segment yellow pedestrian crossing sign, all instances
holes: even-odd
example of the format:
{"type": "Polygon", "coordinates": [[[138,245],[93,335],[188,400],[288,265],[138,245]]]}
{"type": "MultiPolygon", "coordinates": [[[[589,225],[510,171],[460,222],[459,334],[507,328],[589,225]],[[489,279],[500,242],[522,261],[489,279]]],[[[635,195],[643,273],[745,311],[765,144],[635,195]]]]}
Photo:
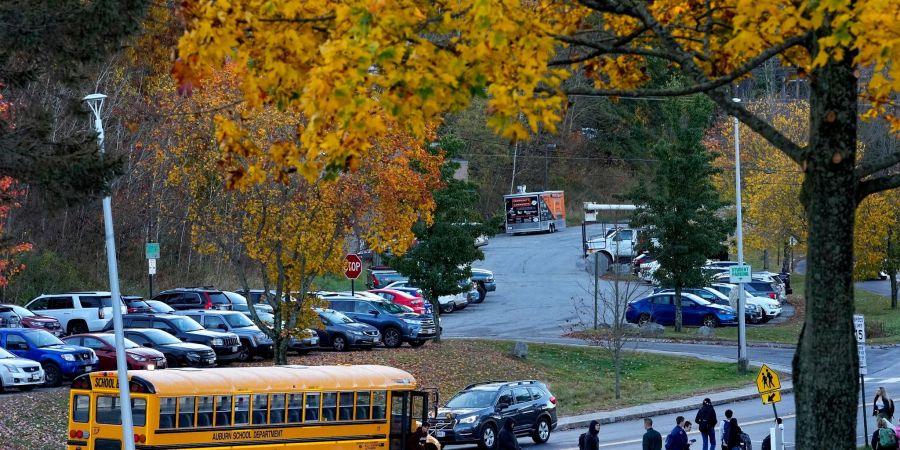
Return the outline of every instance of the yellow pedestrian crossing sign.
{"type": "Polygon", "coordinates": [[[756,379],[756,383],[758,388],[758,393],[763,394],[780,390],[780,383],[777,372],[776,372],[764,364],[761,368],[756,379]]]}
{"type": "Polygon", "coordinates": [[[761,399],[763,404],[765,405],[780,402],[781,400],[781,396],[780,391],[775,391],[761,394],[761,399]]]}

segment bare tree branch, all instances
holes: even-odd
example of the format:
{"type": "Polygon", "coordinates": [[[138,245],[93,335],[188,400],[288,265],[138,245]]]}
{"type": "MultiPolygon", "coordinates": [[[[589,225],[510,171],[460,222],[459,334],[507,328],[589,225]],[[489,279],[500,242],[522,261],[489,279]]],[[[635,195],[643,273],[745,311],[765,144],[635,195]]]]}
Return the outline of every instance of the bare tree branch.
{"type": "Polygon", "coordinates": [[[871,179],[859,182],[857,189],[857,201],[860,202],[870,195],[887,190],[900,187],[900,172],[890,175],[871,179]]]}
{"type": "Polygon", "coordinates": [[[873,174],[879,171],[887,169],[899,163],[900,163],[900,148],[894,148],[894,150],[888,154],[881,157],[870,158],[866,158],[860,163],[856,169],[856,175],[860,179],[873,174]]]}

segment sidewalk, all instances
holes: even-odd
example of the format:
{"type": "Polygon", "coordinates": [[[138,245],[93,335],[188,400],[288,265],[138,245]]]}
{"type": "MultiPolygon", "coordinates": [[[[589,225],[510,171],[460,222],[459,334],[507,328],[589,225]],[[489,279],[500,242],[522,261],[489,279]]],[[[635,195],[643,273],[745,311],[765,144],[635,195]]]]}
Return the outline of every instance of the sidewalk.
{"type": "MultiPolygon", "coordinates": [[[[740,389],[704,394],[682,399],[658,402],[609,411],[602,411],[574,416],[562,417],[558,419],[558,430],[564,430],[587,427],[591,420],[599,420],[601,424],[606,424],[639,419],[645,417],[650,417],[687,411],[698,410],[704,398],[710,398],[714,406],[759,398],[756,386],[750,386],[740,389]]],[[[793,386],[791,381],[784,381],[781,390],[782,395],[792,393],[793,386]]]]}

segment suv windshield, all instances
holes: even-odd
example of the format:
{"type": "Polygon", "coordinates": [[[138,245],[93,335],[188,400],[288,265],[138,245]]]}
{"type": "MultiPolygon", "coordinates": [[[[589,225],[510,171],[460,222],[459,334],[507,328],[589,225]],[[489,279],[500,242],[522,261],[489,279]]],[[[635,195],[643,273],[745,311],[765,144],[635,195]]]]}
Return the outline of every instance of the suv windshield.
{"type": "Polygon", "coordinates": [[[199,331],[204,329],[200,324],[193,320],[189,318],[185,317],[172,317],[170,320],[174,327],[179,330],[185,332],[199,331]]]}
{"type": "Polygon", "coordinates": [[[41,348],[48,347],[56,345],[65,345],[62,341],[51,334],[45,331],[41,330],[40,332],[30,333],[29,338],[35,346],[41,348]]]}
{"type": "Polygon", "coordinates": [[[390,302],[372,302],[385,311],[392,314],[403,314],[409,312],[410,310],[404,308],[400,305],[390,302]]]}
{"type": "Polygon", "coordinates": [[[472,408],[486,408],[491,406],[496,393],[496,391],[476,390],[462,392],[453,397],[445,406],[449,408],[465,409],[472,408]]]}
{"type": "Polygon", "coordinates": [[[225,294],[221,292],[209,292],[207,294],[212,304],[222,304],[231,305],[231,302],[225,294]]]}
{"type": "Polygon", "coordinates": [[[182,342],[170,334],[159,330],[153,329],[149,329],[142,332],[145,337],[157,345],[163,345],[178,344],[182,342]]]}
{"type": "Polygon", "coordinates": [[[353,323],[356,322],[347,316],[339,312],[331,310],[324,310],[320,312],[320,316],[326,319],[331,322],[340,324],[353,323]]]}
{"type": "Polygon", "coordinates": [[[248,318],[243,314],[227,314],[223,316],[230,326],[236,328],[250,327],[256,325],[248,318]]]}
{"type": "Polygon", "coordinates": [[[20,306],[14,305],[10,305],[10,306],[14,313],[20,317],[31,317],[36,316],[36,314],[27,309],[24,308],[20,306]]]}

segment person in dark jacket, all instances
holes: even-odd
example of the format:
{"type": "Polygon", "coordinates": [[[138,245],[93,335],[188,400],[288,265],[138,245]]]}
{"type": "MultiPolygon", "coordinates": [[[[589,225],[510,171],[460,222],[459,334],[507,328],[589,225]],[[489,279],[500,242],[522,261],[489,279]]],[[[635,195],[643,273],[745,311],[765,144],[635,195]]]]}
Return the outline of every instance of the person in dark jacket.
{"type": "Polygon", "coordinates": [[[732,410],[728,409],[725,412],[725,418],[722,423],[721,432],[722,450],[730,450],[727,444],[727,440],[728,436],[730,421],[733,416],[732,410]]]}
{"type": "Polygon", "coordinates": [[[644,427],[646,431],[643,436],[642,445],[642,450],[662,450],[662,438],[659,432],[652,428],[653,423],[651,418],[644,418],[644,427]]]}
{"type": "Polygon", "coordinates": [[[599,440],[600,422],[597,420],[592,420],[589,425],[589,429],[585,436],[584,445],[584,450],[599,450],[599,440]]]}
{"type": "Polygon", "coordinates": [[[876,394],[873,400],[873,416],[877,416],[879,418],[887,418],[890,422],[893,418],[895,410],[893,401],[888,394],[885,388],[882,385],[876,392],[876,394]]]}
{"type": "Polygon", "coordinates": [[[736,418],[731,418],[729,424],[728,429],[728,433],[726,439],[727,450],[742,450],[742,430],[739,426],[736,418]]]}
{"type": "Polygon", "coordinates": [[[512,418],[505,420],[502,430],[499,432],[497,450],[521,450],[516,436],[514,430],[515,422],[512,418]]]}
{"type": "Polygon", "coordinates": [[[424,450],[427,437],[428,433],[429,424],[423,422],[423,425],[417,428],[415,432],[408,437],[407,444],[407,449],[414,450],[424,450]]]}
{"type": "Polygon", "coordinates": [[[687,450],[689,447],[687,435],[683,427],[685,421],[683,416],[678,416],[676,419],[676,425],[666,437],[665,446],[665,450],[687,450]]]}
{"type": "MultiPolygon", "coordinates": [[[[771,434],[767,434],[763,440],[761,446],[761,450],[772,450],[771,445],[771,434]]],[[[782,424],[783,422],[782,418],[779,417],[775,419],[776,427],[776,433],[781,433],[783,428],[782,424]]]]}
{"type": "Polygon", "coordinates": [[[703,445],[703,450],[716,450],[715,427],[717,423],[717,416],[709,398],[705,398],[700,409],[695,417],[695,421],[700,432],[703,445]]]}

